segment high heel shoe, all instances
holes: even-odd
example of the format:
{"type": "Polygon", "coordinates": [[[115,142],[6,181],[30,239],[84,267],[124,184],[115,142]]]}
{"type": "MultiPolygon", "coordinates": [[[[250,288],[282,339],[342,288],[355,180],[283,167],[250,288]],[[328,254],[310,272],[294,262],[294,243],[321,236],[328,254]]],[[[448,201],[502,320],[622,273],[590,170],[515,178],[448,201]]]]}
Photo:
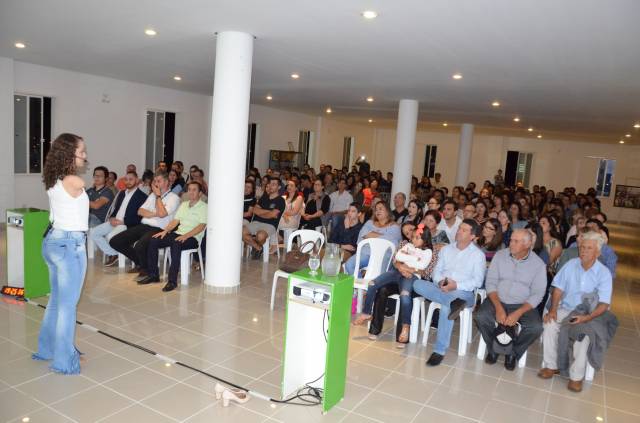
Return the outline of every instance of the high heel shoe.
{"type": "Polygon", "coordinates": [[[215,392],[215,396],[217,400],[220,400],[222,397],[223,392],[227,389],[222,385],[220,383],[216,383],[214,390],[215,392]]]}
{"type": "Polygon", "coordinates": [[[225,389],[223,393],[222,392],[223,407],[229,406],[230,401],[234,401],[240,404],[246,403],[250,398],[247,392],[245,391],[233,389],[225,389]]]}

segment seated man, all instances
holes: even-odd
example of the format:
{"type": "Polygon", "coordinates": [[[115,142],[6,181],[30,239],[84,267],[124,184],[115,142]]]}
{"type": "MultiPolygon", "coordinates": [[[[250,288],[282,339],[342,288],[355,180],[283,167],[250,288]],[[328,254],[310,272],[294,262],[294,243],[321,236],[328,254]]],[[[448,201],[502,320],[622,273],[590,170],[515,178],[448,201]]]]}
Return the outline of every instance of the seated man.
{"type": "Polygon", "coordinates": [[[242,237],[244,242],[253,248],[253,259],[259,259],[263,253],[263,246],[268,236],[272,243],[277,245],[276,229],[278,225],[280,218],[286,206],[285,201],[279,194],[279,178],[270,175],[269,182],[265,188],[265,192],[253,208],[253,216],[252,220],[248,225],[244,224],[242,237]]]}
{"type": "Polygon", "coordinates": [[[95,244],[107,257],[105,266],[113,266],[117,261],[119,253],[108,244],[111,238],[127,229],[140,224],[141,218],[138,214],[138,210],[143,204],[148,196],[138,188],[138,178],[135,171],[129,171],[124,178],[125,188],[119,192],[115,199],[114,208],[109,219],[105,222],[97,226],[90,229],[89,236],[95,244]]]}
{"type": "MultiPolygon", "coordinates": [[[[589,232],[582,234],[579,250],[579,257],[568,261],[555,276],[552,284],[553,290],[550,309],[544,317],[543,346],[543,357],[544,367],[538,372],[539,378],[548,379],[566,370],[559,367],[559,355],[567,352],[559,349],[559,336],[563,325],[589,324],[607,311],[611,302],[612,284],[611,272],[598,260],[601,248],[604,243],[604,237],[598,233],[589,232]],[[597,307],[588,313],[582,313],[569,316],[577,307],[582,305],[584,297],[597,293],[597,307]]],[[[573,363],[570,364],[568,390],[576,392],[581,391],[587,363],[587,354],[590,340],[587,335],[580,341],[576,340],[573,344],[573,363]]],[[[608,339],[606,339],[602,345],[608,345],[608,339]]]]}
{"type": "Polygon", "coordinates": [[[546,265],[531,249],[533,242],[532,234],[526,229],[517,229],[513,234],[510,240],[509,249],[503,249],[497,252],[491,262],[486,276],[485,287],[489,301],[484,301],[480,307],[474,318],[478,327],[487,346],[487,355],[484,361],[489,364],[495,364],[498,356],[493,350],[494,333],[496,322],[505,326],[513,326],[520,322],[520,331],[512,346],[513,354],[505,356],[505,369],[514,370],[516,363],[529,347],[542,334],[542,323],[541,318],[536,308],[545,294],[547,281],[546,276],[546,265]]]}
{"type": "MultiPolygon", "coordinates": [[[[474,290],[481,287],[483,283],[486,269],[486,262],[485,255],[474,243],[481,231],[480,225],[474,220],[465,218],[459,226],[455,236],[455,242],[447,245],[440,250],[439,257],[433,273],[433,281],[418,280],[414,281],[414,291],[428,300],[441,304],[438,323],[437,337],[432,354],[426,363],[430,366],[436,366],[440,364],[449,346],[454,321],[465,306],[472,306],[475,302],[474,290]]],[[[450,211],[454,212],[452,206],[450,211]]]]}
{"type": "Polygon", "coordinates": [[[135,268],[128,271],[130,273],[138,273],[138,280],[147,276],[147,247],[152,236],[162,230],[172,219],[180,203],[179,197],[170,190],[167,172],[159,171],[155,176],[151,188],[152,192],[148,197],[145,202],[138,210],[138,214],[142,217],[141,224],[134,226],[115,236],[110,241],[110,246],[118,252],[123,254],[135,263],[135,268]]]}
{"type": "Polygon", "coordinates": [[[159,248],[171,247],[171,262],[167,284],[162,288],[163,292],[173,291],[177,286],[177,276],[180,269],[181,251],[197,248],[202,239],[207,220],[207,204],[200,200],[201,193],[199,182],[192,181],[187,184],[188,200],[183,202],[178,209],[173,220],[161,231],[152,236],[147,251],[147,276],[138,281],[139,285],[160,282],[158,260],[159,248]]]}
{"type": "Polygon", "coordinates": [[[353,196],[346,190],[347,186],[345,179],[339,179],[337,185],[337,191],[335,191],[329,195],[330,201],[330,206],[328,216],[328,218],[331,222],[331,227],[334,228],[337,222],[337,216],[345,216],[351,203],[353,203],[353,196]]]}
{"type": "Polygon", "coordinates": [[[126,174],[133,172],[137,173],[136,165],[132,164],[128,164],[126,168],[126,171],[124,176],[117,180],[116,184],[116,188],[120,191],[127,189],[126,186],[126,174]]]}
{"type": "Polygon", "coordinates": [[[408,211],[406,207],[406,196],[403,192],[399,192],[395,194],[393,200],[394,208],[392,211],[394,220],[400,224],[400,219],[408,215],[408,211]]]}
{"type": "Polygon", "coordinates": [[[90,200],[89,207],[89,227],[92,228],[105,222],[106,216],[114,197],[113,191],[107,186],[107,180],[109,173],[108,169],[103,166],[99,166],[94,169],[93,175],[94,185],[86,191],[86,193],[90,200]]]}

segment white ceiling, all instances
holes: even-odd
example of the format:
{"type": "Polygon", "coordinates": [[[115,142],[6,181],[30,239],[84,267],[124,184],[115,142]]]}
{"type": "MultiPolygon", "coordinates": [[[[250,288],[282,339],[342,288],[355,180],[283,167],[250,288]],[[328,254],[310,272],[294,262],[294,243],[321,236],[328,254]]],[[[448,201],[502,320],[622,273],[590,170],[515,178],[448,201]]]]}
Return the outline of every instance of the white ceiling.
{"type": "Polygon", "coordinates": [[[399,98],[419,99],[422,122],[468,122],[511,131],[516,128],[524,135],[563,134],[616,143],[625,133],[633,133],[632,143],[640,144],[640,131],[632,128],[633,123],[640,120],[640,0],[227,0],[48,0],[0,0],[0,54],[17,60],[206,94],[212,93],[216,31],[243,30],[255,35],[252,103],[267,104],[265,94],[273,94],[272,106],[322,115],[328,105],[333,109],[332,117],[365,122],[369,118],[388,123],[395,118],[399,98]],[[379,18],[366,22],[359,14],[366,9],[377,10],[379,18]],[[152,38],[143,35],[145,27],[153,27],[159,34],[152,38]],[[28,47],[20,51],[13,46],[16,41],[24,41],[28,47]],[[455,71],[465,75],[460,82],[450,78],[455,71]],[[498,110],[489,105],[496,98],[503,104],[498,110]],[[296,70],[302,77],[295,82],[289,75],[296,70]],[[371,105],[364,100],[369,94],[377,99],[371,105]],[[519,125],[511,121],[516,114],[523,118],[519,125]],[[537,129],[531,134],[524,130],[529,124],[537,129]],[[177,73],[184,79],[178,83],[171,78],[177,73]]]}

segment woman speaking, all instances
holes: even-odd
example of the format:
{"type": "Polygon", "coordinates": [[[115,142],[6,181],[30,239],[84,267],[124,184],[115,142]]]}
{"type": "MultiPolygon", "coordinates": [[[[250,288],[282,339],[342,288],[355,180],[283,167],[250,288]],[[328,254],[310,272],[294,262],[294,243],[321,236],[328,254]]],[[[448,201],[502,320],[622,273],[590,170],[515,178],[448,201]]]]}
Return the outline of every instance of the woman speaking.
{"type": "Polygon", "coordinates": [[[89,200],[84,190],[84,181],[77,174],[78,170],[85,166],[87,156],[83,139],[76,135],[66,133],[58,136],[53,143],[47,155],[43,173],[43,181],[49,198],[50,210],[50,224],[43,241],[42,253],[49,270],[51,293],[42,323],[38,340],[38,352],[33,354],[33,358],[39,360],[50,360],[50,369],[55,372],[66,374],[76,374],[80,372],[80,355],[75,346],[76,307],[81,293],[86,271],[86,232],[88,228],[89,200]]]}

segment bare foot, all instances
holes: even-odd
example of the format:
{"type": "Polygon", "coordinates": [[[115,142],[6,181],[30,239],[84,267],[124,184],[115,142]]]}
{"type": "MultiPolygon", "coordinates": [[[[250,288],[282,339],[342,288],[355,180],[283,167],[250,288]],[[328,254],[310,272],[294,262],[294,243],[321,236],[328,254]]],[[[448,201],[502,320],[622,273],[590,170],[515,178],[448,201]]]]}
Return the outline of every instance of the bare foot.
{"type": "Polygon", "coordinates": [[[400,348],[404,348],[406,343],[408,343],[409,337],[409,335],[410,325],[406,324],[404,324],[403,323],[401,332],[398,338],[398,343],[397,347],[400,348]]]}
{"type": "Polygon", "coordinates": [[[356,325],[362,325],[367,322],[373,319],[371,315],[363,314],[361,314],[354,322],[353,324],[356,325]]]}

